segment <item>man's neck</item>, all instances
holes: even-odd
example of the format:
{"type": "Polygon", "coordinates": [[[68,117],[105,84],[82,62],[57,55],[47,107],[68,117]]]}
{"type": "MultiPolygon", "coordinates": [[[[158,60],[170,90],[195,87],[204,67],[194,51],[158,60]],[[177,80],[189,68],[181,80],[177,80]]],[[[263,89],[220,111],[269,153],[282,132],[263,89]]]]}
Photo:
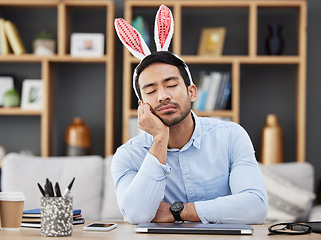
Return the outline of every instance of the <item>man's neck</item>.
{"type": "Polygon", "coordinates": [[[175,148],[179,149],[183,148],[185,144],[189,141],[193,133],[195,125],[192,115],[192,113],[190,113],[187,117],[178,124],[174,125],[169,128],[169,137],[168,148],[175,148]]]}

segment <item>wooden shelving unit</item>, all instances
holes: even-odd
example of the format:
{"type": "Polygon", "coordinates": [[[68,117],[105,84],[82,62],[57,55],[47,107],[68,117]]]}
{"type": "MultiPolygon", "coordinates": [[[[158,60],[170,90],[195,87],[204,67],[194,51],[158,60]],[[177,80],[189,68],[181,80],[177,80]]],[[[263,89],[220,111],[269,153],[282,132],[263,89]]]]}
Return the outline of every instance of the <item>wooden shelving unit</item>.
{"type": "MultiPolygon", "coordinates": [[[[57,14],[56,18],[57,38],[57,54],[50,56],[38,56],[28,53],[18,56],[13,54],[5,55],[0,55],[0,63],[39,63],[41,68],[41,78],[44,83],[44,105],[42,111],[29,111],[18,108],[0,108],[0,115],[25,116],[39,115],[41,119],[41,148],[41,157],[52,156],[53,120],[54,113],[53,111],[54,93],[53,86],[55,79],[53,75],[53,69],[55,64],[74,63],[97,64],[95,63],[104,64],[105,68],[105,127],[105,156],[113,154],[114,150],[113,141],[114,143],[114,129],[113,125],[114,113],[114,31],[113,23],[114,19],[114,2],[111,0],[48,0],[44,1],[34,0],[14,0],[12,1],[0,0],[0,8],[8,8],[12,11],[29,8],[40,10],[49,8],[55,10],[57,14]],[[69,49],[70,35],[70,11],[74,9],[102,9],[106,14],[106,21],[101,24],[106,27],[104,31],[105,35],[105,54],[103,57],[95,58],[71,57],[69,49]]],[[[4,71],[0,69],[0,75],[4,71]]],[[[23,34],[21,39],[24,40],[23,34]]],[[[10,19],[14,22],[16,20],[10,19]]]]}
{"type": "MultiPolygon", "coordinates": [[[[246,0],[242,1],[220,0],[207,0],[194,1],[172,0],[155,1],[139,0],[127,0],[124,9],[124,16],[127,21],[131,23],[135,15],[135,11],[138,9],[141,15],[143,8],[147,13],[147,18],[156,15],[157,8],[163,3],[172,10],[174,17],[175,28],[171,46],[174,53],[181,56],[188,65],[195,64],[202,65],[209,64],[214,66],[218,64],[226,64],[230,66],[232,78],[232,95],[231,110],[203,112],[195,112],[200,116],[210,116],[229,117],[236,122],[240,122],[240,96],[241,66],[248,65],[293,65],[297,67],[297,77],[293,81],[296,85],[297,92],[296,93],[296,161],[301,162],[305,161],[305,126],[306,122],[305,118],[306,108],[306,44],[307,8],[305,0],[287,0],[283,1],[269,0],[246,0]],[[183,42],[182,38],[184,22],[183,22],[185,10],[204,10],[208,11],[212,10],[219,11],[229,9],[247,11],[247,32],[243,31],[247,38],[247,53],[243,55],[224,55],[211,57],[207,56],[189,55],[183,54],[182,48],[183,42]],[[297,45],[294,54],[275,56],[264,55],[258,52],[258,39],[259,19],[260,12],[268,9],[278,10],[286,9],[295,10],[297,13],[297,45]]],[[[125,48],[124,53],[123,97],[123,143],[129,139],[129,121],[131,117],[137,117],[137,110],[133,108],[132,73],[134,66],[138,64],[138,60],[136,59],[125,48]]],[[[195,24],[197,24],[197,19],[196,17],[195,24]]],[[[151,31],[151,39],[153,34],[151,31]]]]}

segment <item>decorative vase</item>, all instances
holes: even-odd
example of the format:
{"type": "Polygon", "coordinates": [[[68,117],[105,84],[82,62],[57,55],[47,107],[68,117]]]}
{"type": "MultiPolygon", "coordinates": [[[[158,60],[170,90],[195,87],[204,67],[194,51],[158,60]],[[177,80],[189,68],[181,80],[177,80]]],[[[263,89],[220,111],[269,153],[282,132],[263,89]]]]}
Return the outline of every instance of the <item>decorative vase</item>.
{"type": "Polygon", "coordinates": [[[268,114],[266,118],[266,120],[265,124],[262,129],[261,136],[260,162],[266,165],[270,165],[283,162],[283,132],[281,127],[278,122],[278,118],[276,115],[272,114],[268,114]]]}
{"type": "Polygon", "coordinates": [[[20,99],[18,91],[14,89],[11,89],[6,91],[3,97],[3,106],[6,107],[18,107],[20,103],[20,99]]]}
{"type": "Polygon", "coordinates": [[[54,39],[35,39],[33,43],[34,54],[37,55],[54,55],[55,51],[55,49],[56,43],[54,39]]]}
{"type": "Polygon", "coordinates": [[[67,148],[66,149],[66,155],[69,156],[76,156],[89,155],[90,153],[91,142],[90,137],[90,131],[87,125],[85,125],[85,124],[81,118],[77,117],[75,119],[74,117],[72,124],[71,124],[67,127],[66,134],[66,140],[65,138],[67,148]]]}
{"type": "Polygon", "coordinates": [[[269,25],[268,26],[269,34],[266,40],[266,44],[267,52],[269,55],[281,55],[283,51],[284,47],[284,41],[281,35],[282,27],[283,26],[275,24],[271,24],[269,25]]]}

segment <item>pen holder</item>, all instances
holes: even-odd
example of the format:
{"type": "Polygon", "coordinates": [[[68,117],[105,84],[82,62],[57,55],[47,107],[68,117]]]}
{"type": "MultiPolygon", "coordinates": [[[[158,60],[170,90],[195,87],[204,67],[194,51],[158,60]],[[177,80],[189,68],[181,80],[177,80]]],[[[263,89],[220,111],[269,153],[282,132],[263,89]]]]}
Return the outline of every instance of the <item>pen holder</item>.
{"type": "Polygon", "coordinates": [[[73,201],[72,197],[42,197],[40,206],[41,210],[41,235],[51,237],[59,237],[70,236],[72,235],[73,219],[73,201]]]}

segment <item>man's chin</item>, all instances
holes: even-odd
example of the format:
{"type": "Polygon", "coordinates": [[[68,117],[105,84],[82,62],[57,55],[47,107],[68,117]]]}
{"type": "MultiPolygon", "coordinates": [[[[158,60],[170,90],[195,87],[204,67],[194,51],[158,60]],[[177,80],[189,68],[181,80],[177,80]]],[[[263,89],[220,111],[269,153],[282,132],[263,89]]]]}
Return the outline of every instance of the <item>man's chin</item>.
{"type": "Polygon", "coordinates": [[[167,114],[166,113],[167,117],[165,116],[163,117],[159,117],[162,122],[167,126],[169,127],[174,126],[178,124],[183,120],[184,120],[186,116],[184,117],[179,117],[171,116],[173,117],[169,116],[174,114],[167,114]]]}

